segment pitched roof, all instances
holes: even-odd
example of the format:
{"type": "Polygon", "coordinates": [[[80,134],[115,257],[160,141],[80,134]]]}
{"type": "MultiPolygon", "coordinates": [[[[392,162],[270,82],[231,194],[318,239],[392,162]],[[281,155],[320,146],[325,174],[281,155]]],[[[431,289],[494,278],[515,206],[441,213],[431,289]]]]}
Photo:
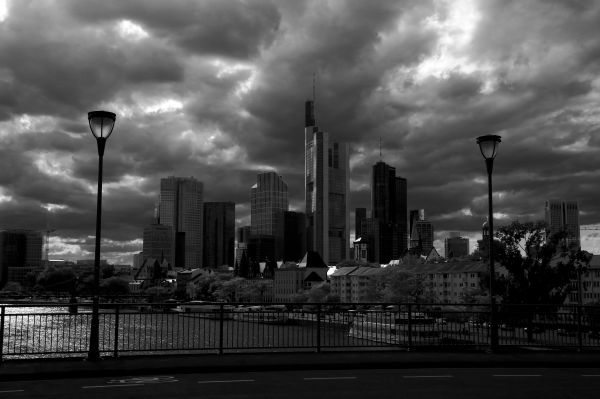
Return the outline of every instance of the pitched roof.
{"type": "Polygon", "coordinates": [[[326,268],[328,267],[324,262],[318,252],[314,251],[307,251],[301,262],[297,265],[300,267],[313,268],[326,268]]]}
{"type": "Polygon", "coordinates": [[[304,281],[321,282],[325,280],[315,272],[314,271],[310,273],[309,274],[308,276],[304,278],[304,281]]]}
{"type": "Polygon", "coordinates": [[[333,277],[337,277],[344,276],[349,274],[357,268],[359,266],[346,266],[348,267],[343,267],[336,269],[334,273],[330,276],[333,277]]]}

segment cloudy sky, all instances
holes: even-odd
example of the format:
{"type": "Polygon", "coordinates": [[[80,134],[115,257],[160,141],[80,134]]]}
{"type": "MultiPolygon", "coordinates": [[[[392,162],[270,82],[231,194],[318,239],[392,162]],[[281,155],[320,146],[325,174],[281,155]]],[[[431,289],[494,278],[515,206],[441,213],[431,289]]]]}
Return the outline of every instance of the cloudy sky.
{"type": "MultiPolygon", "coordinates": [[[[0,228],[57,229],[51,236],[50,257],[68,259],[93,258],[96,201],[97,147],[87,125],[87,111],[103,109],[117,113],[116,127],[107,144],[104,164],[103,255],[114,262],[131,263],[132,254],[142,249],[142,228],[151,221],[161,176],[194,176],[204,182],[207,201],[235,201],[238,226],[249,224],[249,191],[258,172],[275,169],[289,185],[291,208],[303,211],[303,102],[312,96],[312,78],[316,74],[317,123],[336,140],[351,143],[351,207],[369,207],[371,166],[379,159],[379,139],[383,145],[383,160],[397,168],[398,174],[408,179],[409,208],[423,208],[434,223],[439,251],[447,231],[458,231],[476,240],[487,211],[487,176],[474,138],[484,134],[500,134],[503,140],[494,170],[496,224],[543,218],[544,201],[549,198],[579,200],[581,225],[600,224],[600,196],[597,189],[600,171],[600,2],[581,0],[532,1],[484,0],[413,1],[309,0],[174,0],[85,1],[81,0],[0,0],[0,228]]],[[[583,248],[600,254],[600,231],[583,231],[583,248]]]]}

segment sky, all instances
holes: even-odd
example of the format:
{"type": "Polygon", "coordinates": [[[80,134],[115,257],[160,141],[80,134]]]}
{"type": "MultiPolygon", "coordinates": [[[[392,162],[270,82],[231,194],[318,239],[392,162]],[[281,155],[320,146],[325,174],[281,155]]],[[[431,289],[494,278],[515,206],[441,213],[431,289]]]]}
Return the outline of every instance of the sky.
{"type": "MultiPolygon", "coordinates": [[[[304,211],[304,101],[312,98],[314,76],[317,124],[334,140],[350,143],[350,202],[352,226],[356,207],[370,208],[370,169],[380,159],[396,168],[397,174],[408,179],[408,209],[422,208],[434,225],[438,250],[443,254],[443,240],[452,230],[470,238],[473,251],[488,211],[486,166],[474,138],[488,133],[503,137],[493,171],[495,227],[513,221],[543,220],[545,199],[558,198],[578,201],[582,226],[600,225],[600,196],[597,189],[600,171],[600,3],[586,0],[526,1],[493,0],[375,1],[349,0],[127,0],[0,0],[0,228],[50,229],[50,259],[93,259],[98,158],[96,144],[87,124],[87,112],[101,109],[117,113],[117,121],[105,151],[102,226],[102,256],[112,262],[131,264],[133,254],[141,251],[143,227],[152,222],[161,177],[193,176],[204,183],[205,201],[235,201],[237,227],[249,224],[250,189],[260,172],[277,171],[288,185],[291,210],[304,211]]],[[[583,230],[582,248],[600,255],[600,230],[583,230]]]]}

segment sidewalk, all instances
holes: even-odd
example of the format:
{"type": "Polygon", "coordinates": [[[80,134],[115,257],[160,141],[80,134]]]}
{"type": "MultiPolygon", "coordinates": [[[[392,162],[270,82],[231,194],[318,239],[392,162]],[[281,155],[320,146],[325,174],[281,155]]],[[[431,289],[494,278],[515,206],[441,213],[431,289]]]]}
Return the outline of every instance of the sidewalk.
{"type": "Polygon", "coordinates": [[[0,365],[0,381],[109,376],[120,376],[174,373],[211,373],[216,372],[315,369],[333,370],[338,369],[373,368],[440,368],[545,367],[553,368],[558,367],[600,368],[600,352],[583,352],[541,351],[500,353],[408,352],[371,352],[277,353],[180,355],[176,356],[136,356],[104,359],[96,362],[87,361],[81,358],[61,359],[7,360],[0,365]]]}

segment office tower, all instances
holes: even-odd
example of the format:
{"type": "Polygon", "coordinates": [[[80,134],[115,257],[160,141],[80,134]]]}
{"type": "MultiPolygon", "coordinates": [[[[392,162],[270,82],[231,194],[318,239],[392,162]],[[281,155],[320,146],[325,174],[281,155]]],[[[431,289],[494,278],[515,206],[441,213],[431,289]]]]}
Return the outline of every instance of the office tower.
{"type": "Polygon", "coordinates": [[[417,209],[413,210],[411,210],[409,216],[409,223],[410,223],[408,232],[409,236],[412,235],[414,224],[419,218],[419,210],[417,209]]]}
{"type": "Polygon", "coordinates": [[[469,239],[458,236],[450,236],[445,239],[445,257],[448,259],[455,257],[467,256],[469,253],[469,239]]]}
{"type": "Polygon", "coordinates": [[[355,239],[361,238],[362,232],[361,226],[362,220],[366,219],[367,215],[366,217],[367,212],[366,208],[356,208],[355,211],[355,239]]]}
{"type": "MultiPolygon", "coordinates": [[[[251,226],[242,226],[237,229],[236,232],[235,262],[239,264],[242,254],[247,251],[247,247],[250,240],[251,232],[251,226]]],[[[248,254],[245,255],[248,256],[248,254]]]]}
{"type": "Polygon", "coordinates": [[[326,264],[335,264],[348,257],[349,243],[349,210],[348,206],[349,174],[349,148],[347,144],[335,143],[330,144],[328,134],[318,129],[314,115],[314,101],[306,101],[305,106],[305,197],[307,224],[307,249],[317,251],[326,264]]]}
{"type": "Polygon", "coordinates": [[[407,217],[407,183],[406,179],[396,176],[394,168],[380,161],[373,166],[371,188],[372,218],[377,220],[380,225],[380,258],[376,260],[379,263],[388,263],[393,259],[398,259],[407,251],[407,238],[408,234],[407,217]]]}
{"type": "Polygon", "coordinates": [[[171,227],[173,236],[172,249],[173,265],[178,268],[197,268],[202,266],[203,202],[203,184],[192,177],[187,178],[170,176],[170,177],[161,179],[160,202],[160,223],[171,227]]]}
{"type": "Polygon", "coordinates": [[[25,276],[30,272],[38,274],[42,270],[42,247],[43,240],[41,232],[17,229],[0,231],[0,289],[9,281],[17,282],[22,284],[25,280],[25,276]]]}
{"type": "MultiPolygon", "coordinates": [[[[265,237],[269,236],[273,237],[274,254],[270,255],[277,259],[282,259],[283,253],[284,212],[288,210],[288,191],[287,184],[283,181],[282,177],[273,172],[266,172],[258,175],[256,184],[251,189],[251,239],[262,237],[267,241],[261,240],[255,242],[269,242],[269,246],[271,246],[270,240],[265,237]]],[[[253,259],[257,261],[263,261],[263,259],[253,259]]],[[[263,251],[258,251],[262,256],[263,251]]]]}
{"type": "Polygon", "coordinates": [[[173,254],[172,250],[173,238],[173,232],[171,226],[168,226],[155,223],[145,227],[143,233],[143,258],[153,258],[162,262],[163,259],[173,266],[173,254]]]}
{"type": "Polygon", "coordinates": [[[204,239],[203,248],[203,267],[216,268],[225,265],[234,267],[235,215],[235,204],[232,202],[204,202],[204,208],[203,235],[204,239]]]}
{"type": "Polygon", "coordinates": [[[366,218],[361,221],[361,228],[362,234],[361,239],[362,249],[364,250],[366,245],[367,255],[366,257],[369,262],[378,263],[381,258],[381,242],[380,244],[381,235],[380,230],[381,226],[378,220],[373,218],[366,218]]]}
{"type": "Polygon", "coordinates": [[[547,232],[547,239],[554,234],[564,230],[567,234],[567,243],[570,244],[580,245],[580,236],[579,213],[577,201],[564,201],[557,199],[552,199],[545,202],[545,217],[548,231],[547,232]]]}
{"type": "Polygon", "coordinates": [[[286,261],[299,262],[306,253],[306,217],[304,213],[298,212],[286,211],[284,214],[284,253],[283,260],[286,261]]]}
{"type": "MultiPolygon", "coordinates": [[[[428,255],[433,247],[433,242],[434,232],[432,223],[425,219],[424,209],[420,209],[418,212],[418,219],[413,222],[413,228],[411,234],[411,244],[410,246],[413,250],[418,248],[421,255],[428,255]]],[[[411,211],[411,217],[413,212],[411,211]]]]}

